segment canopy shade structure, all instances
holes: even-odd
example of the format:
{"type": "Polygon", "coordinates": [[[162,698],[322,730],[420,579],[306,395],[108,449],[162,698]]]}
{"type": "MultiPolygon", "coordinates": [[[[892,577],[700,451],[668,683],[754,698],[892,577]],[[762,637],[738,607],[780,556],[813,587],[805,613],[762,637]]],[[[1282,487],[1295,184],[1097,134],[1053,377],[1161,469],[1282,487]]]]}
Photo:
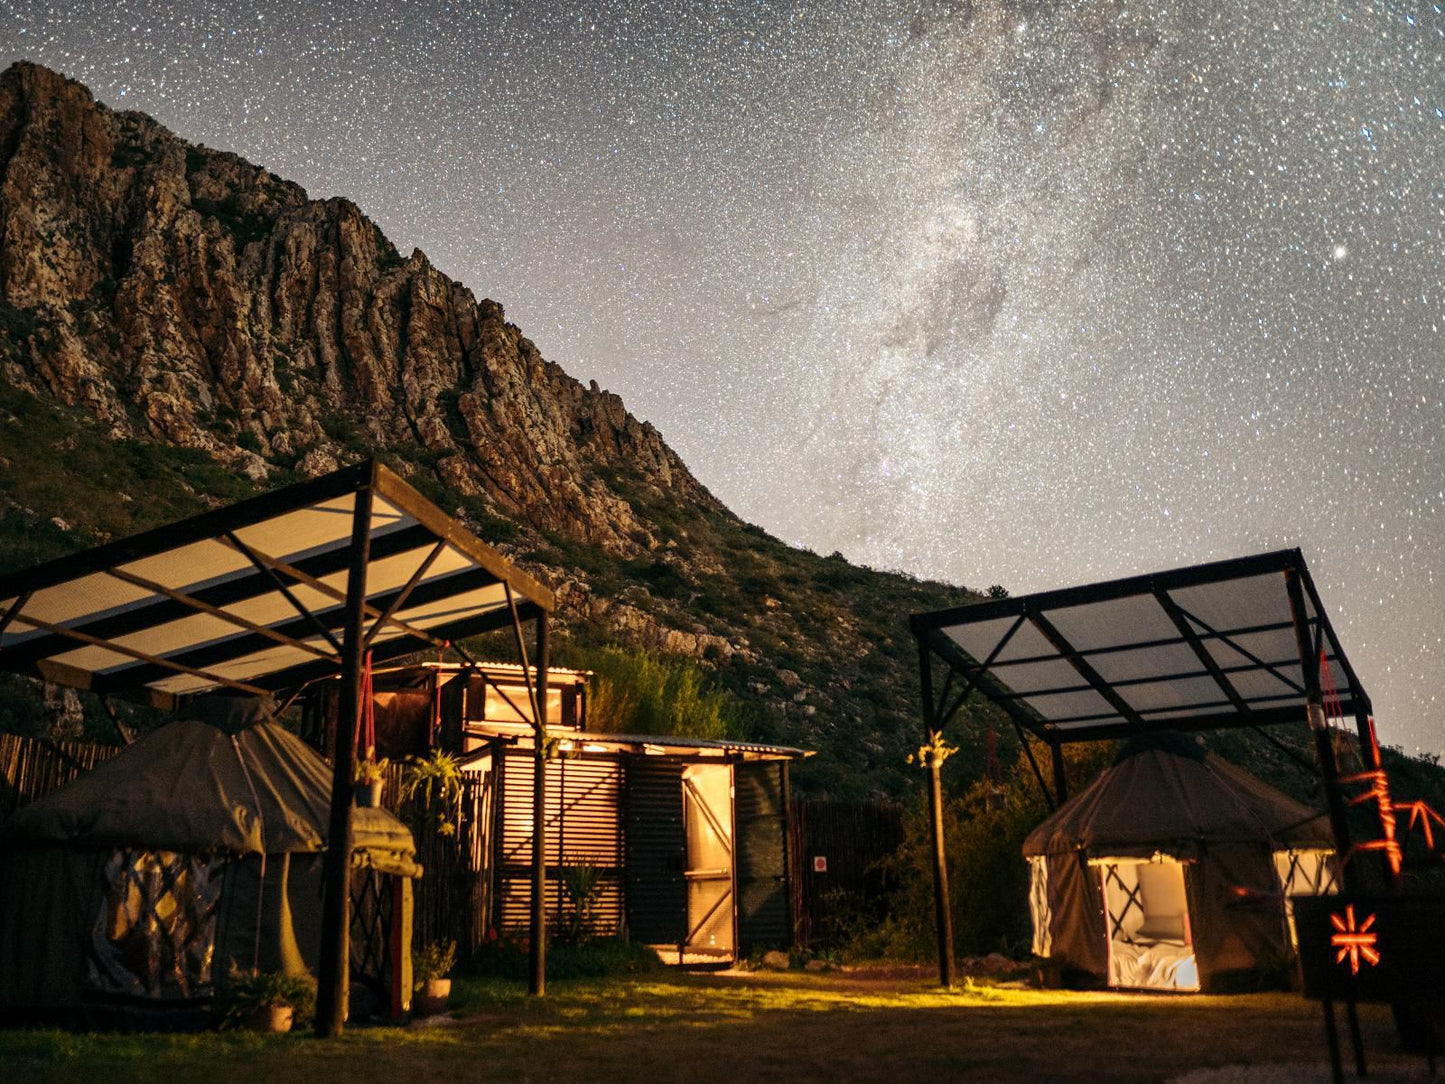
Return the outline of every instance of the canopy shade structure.
{"type": "MultiPolygon", "coordinates": [[[[1299,549],[1291,549],[911,616],[909,625],[918,642],[934,847],[935,910],[941,985],[952,985],[952,933],[944,849],[940,767],[946,753],[942,730],[974,690],[981,691],[1011,717],[1045,798],[1056,808],[1068,798],[1062,744],[1165,732],[1307,723],[1327,798],[1334,850],[1350,855],[1346,805],[1327,725],[1329,716],[1354,717],[1367,770],[1382,779],[1369,700],[1332,627],[1299,549]],[[1050,747],[1053,763],[1052,795],[1024,735],[1025,728],[1050,747]],[[934,661],[947,665],[942,688],[935,696],[934,661]]],[[[1347,887],[1355,873],[1344,870],[1347,887]]]]}
{"type": "Polygon", "coordinates": [[[218,690],[263,695],[296,688],[313,679],[340,674],[348,576],[360,559],[365,587],[366,646],[378,663],[544,614],[553,608],[553,594],[444,514],[388,468],[368,461],[331,474],[0,578],[0,668],[65,685],[173,709],[186,697],[218,690]],[[354,516],[362,493],[370,500],[370,516],[354,516]]]}
{"type": "MultiPolygon", "coordinates": [[[[222,690],[260,697],[333,675],[340,677],[324,886],[316,1027],[319,1035],[339,1035],[346,1012],[353,815],[350,790],[354,775],[362,672],[368,659],[380,663],[510,624],[527,673],[521,622],[536,620],[537,651],[528,690],[547,688],[547,617],[555,605],[552,594],[374,460],[328,475],[0,578],[0,669],[174,710],[192,696],[222,690]]],[[[532,991],[541,994],[545,975],[545,916],[538,902],[532,921],[532,991]]],[[[545,898],[544,830],[536,831],[536,900],[545,898]]]]}
{"type": "Polygon", "coordinates": [[[1014,721],[1048,742],[1101,739],[1157,730],[1191,730],[1307,722],[1307,689],[1314,679],[1301,664],[1301,630],[1315,659],[1323,651],[1342,715],[1369,714],[1369,700],[1334,633],[1299,549],[1275,552],[912,616],[911,627],[923,647],[943,660],[962,681],[960,695],[977,688],[1004,709],[1014,721]],[[1290,577],[1298,583],[1301,628],[1297,630],[1290,577]]]}

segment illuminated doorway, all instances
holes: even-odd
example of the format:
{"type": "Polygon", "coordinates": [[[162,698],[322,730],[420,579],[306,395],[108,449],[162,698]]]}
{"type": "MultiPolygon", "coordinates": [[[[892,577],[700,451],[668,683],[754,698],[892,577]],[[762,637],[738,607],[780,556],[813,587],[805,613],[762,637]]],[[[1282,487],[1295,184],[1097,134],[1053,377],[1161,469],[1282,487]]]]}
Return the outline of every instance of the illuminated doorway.
{"type": "Polygon", "coordinates": [[[682,772],[684,825],[686,843],[685,876],[687,896],[687,933],[681,947],[681,957],[698,956],[733,959],[736,947],[734,893],[734,843],[732,799],[732,766],[727,764],[691,764],[682,772]]]}

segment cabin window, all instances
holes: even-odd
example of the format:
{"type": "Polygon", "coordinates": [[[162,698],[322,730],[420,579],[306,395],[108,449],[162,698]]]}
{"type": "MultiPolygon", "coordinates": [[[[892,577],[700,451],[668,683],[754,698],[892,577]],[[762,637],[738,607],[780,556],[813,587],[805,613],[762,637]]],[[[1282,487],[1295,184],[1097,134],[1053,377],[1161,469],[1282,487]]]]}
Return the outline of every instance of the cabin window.
{"type": "Polygon", "coordinates": [[[222,860],[171,852],[121,849],[113,852],[104,869],[104,892],[92,933],[87,985],[101,992],[156,999],[179,999],[208,996],[211,992],[216,916],[223,871],[222,860]]]}

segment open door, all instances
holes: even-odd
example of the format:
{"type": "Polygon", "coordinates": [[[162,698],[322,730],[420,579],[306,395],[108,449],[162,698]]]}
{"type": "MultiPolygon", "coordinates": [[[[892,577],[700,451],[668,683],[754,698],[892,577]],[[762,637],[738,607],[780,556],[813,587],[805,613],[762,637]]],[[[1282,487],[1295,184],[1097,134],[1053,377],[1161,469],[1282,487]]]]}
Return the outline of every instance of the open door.
{"type": "Polygon", "coordinates": [[[682,963],[691,958],[730,960],[736,956],[732,766],[727,764],[695,764],[685,767],[682,774],[686,853],[684,874],[687,892],[687,933],[679,948],[682,963]]]}
{"type": "Polygon", "coordinates": [[[1184,865],[1166,856],[1156,856],[1154,860],[1106,859],[1099,864],[1105,904],[1109,954],[1109,985],[1118,987],[1198,992],[1200,985],[1188,910],[1184,865]]]}
{"type": "Polygon", "coordinates": [[[684,829],[682,767],[677,762],[646,756],[629,758],[627,769],[626,833],[626,919],[631,939],[660,949],[676,949],[686,938],[687,892],[685,876],[686,839],[684,829]]]}
{"type": "Polygon", "coordinates": [[[781,761],[756,761],[737,764],[734,769],[735,853],[738,943],[741,954],[758,949],[790,948],[793,943],[793,920],[788,852],[786,763],[781,761]]]}

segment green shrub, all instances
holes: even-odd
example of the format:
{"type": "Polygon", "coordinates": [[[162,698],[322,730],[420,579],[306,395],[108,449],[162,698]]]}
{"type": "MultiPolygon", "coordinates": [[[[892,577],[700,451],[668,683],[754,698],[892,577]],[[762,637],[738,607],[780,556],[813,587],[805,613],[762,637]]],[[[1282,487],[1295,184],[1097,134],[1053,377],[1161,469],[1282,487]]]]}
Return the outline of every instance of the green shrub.
{"type": "Polygon", "coordinates": [[[583,655],[580,665],[595,672],[589,696],[588,729],[598,732],[684,736],[714,740],[742,737],[745,731],[741,706],[730,694],[714,685],[692,660],[655,655],[645,650],[609,646],[583,655]]]}
{"type": "MultiPolygon", "coordinates": [[[[664,965],[653,949],[618,937],[607,937],[576,944],[548,943],[546,970],[548,979],[595,979],[648,973],[661,970],[664,965]]],[[[469,971],[478,976],[525,981],[530,973],[528,940],[503,937],[484,944],[473,957],[469,971]]]]}
{"type": "MultiPolygon", "coordinates": [[[[974,783],[961,795],[944,800],[944,827],[956,956],[974,956],[997,951],[1016,957],[1027,955],[1032,935],[1028,903],[1029,870],[1021,851],[1024,839],[1050,812],[1022,753],[998,788],[986,779],[974,783]]],[[[905,822],[905,839],[898,851],[885,862],[885,871],[899,886],[888,901],[888,917],[874,928],[861,931],[847,948],[851,955],[908,959],[931,959],[936,955],[932,846],[926,796],[922,795],[905,822]]],[[[1090,743],[1066,749],[1068,777],[1073,788],[1080,789],[1107,765],[1114,751],[1113,743],[1090,743]]]]}

